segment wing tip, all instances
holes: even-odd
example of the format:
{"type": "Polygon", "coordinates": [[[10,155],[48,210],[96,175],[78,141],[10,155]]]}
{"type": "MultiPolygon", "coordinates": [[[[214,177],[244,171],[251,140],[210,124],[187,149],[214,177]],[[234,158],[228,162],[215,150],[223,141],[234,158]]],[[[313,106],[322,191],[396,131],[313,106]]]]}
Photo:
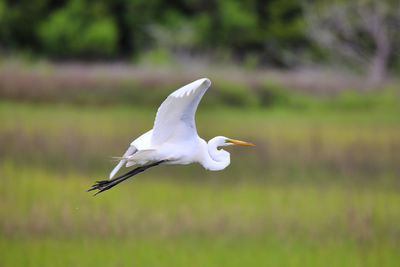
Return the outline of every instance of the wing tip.
{"type": "Polygon", "coordinates": [[[208,78],[202,78],[198,80],[203,80],[203,82],[206,82],[210,84],[211,86],[211,80],[208,78]]]}
{"type": "Polygon", "coordinates": [[[206,78],[200,78],[182,87],[171,94],[173,96],[179,98],[190,95],[193,92],[198,88],[202,87],[209,88],[211,84],[211,83],[210,79],[206,78]]]}
{"type": "Polygon", "coordinates": [[[208,78],[201,78],[193,82],[198,82],[200,83],[199,87],[203,85],[208,88],[209,87],[211,86],[211,80],[208,78]]]}

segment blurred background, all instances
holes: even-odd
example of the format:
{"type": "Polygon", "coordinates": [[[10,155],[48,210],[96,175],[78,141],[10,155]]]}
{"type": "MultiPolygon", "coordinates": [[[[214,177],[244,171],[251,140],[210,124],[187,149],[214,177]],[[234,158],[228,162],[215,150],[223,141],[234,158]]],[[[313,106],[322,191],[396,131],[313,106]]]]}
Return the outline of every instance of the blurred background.
{"type": "Polygon", "coordinates": [[[400,2],[395,0],[318,0],[314,1],[276,0],[180,0],[172,1],[150,0],[0,0],[0,266],[320,266],[400,266],[400,79],[400,2]],[[207,172],[199,165],[158,167],[147,171],[111,190],[94,197],[86,191],[95,181],[106,178],[114,166],[113,156],[120,156],[134,138],[151,128],[157,108],[170,92],[200,77],[209,77],[213,83],[199,107],[196,119],[199,135],[207,140],[219,134],[256,143],[256,148],[230,148],[232,164],[222,172],[207,172]]]}

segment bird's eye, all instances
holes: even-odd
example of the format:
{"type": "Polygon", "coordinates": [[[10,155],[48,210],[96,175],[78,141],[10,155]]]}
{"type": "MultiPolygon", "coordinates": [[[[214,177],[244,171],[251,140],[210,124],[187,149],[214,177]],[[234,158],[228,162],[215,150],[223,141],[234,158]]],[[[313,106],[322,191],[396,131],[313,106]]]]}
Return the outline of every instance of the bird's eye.
{"type": "Polygon", "coordinates": [[[233,143],[227,140],[226,139],[223,145],[225,146],[229,146],[234,144],[233,143]]]}

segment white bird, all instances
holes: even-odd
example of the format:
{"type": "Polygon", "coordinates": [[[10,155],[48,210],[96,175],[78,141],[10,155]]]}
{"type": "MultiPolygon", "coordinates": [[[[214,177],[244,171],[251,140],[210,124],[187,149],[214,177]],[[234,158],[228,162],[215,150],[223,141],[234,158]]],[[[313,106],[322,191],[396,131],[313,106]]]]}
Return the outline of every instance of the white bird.
{"type": "Polygon", "coordinates": [[[99,181],[87,191],[98,190],[95,195],[111,188],[119,183],[148,168],[161,164],[181,164],[200,163],[206,170],[216,171],[225,169],[230,163],[230,153],[218,147],[234,145],[254,146],[253,144],[221,136],[213,137],[208,143],[203,139],[198,136],[195,123],[195,113],[201,99],[211,84],[210,80],[206,78],[202,78],[195,81],[184,86],[170,94],[158,109],[154,124],[153,129],[145,133],[133,141],[116,166],[110,173],[109,180],[99,181]],[[112,179],[124,164],[128,167],[135,165],[141,166],[119,177],[112,179]]]}

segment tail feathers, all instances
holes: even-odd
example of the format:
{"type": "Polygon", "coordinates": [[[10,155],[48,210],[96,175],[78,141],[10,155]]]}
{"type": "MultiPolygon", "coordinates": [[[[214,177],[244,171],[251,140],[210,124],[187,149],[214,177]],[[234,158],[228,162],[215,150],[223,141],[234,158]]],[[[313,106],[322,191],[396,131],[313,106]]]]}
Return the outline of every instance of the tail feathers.
{"type": "Polygon", "coordinates": [[[129,167],[138,164],[142,165],[147,163],[149,161],[147,157],[149,153],[156,151],[153,149],[147,149],[145,150],[140,150],[138,151],[133,155],[127,158],[126,163],[126,167],[129,167]]]}
{"type": "Polygon", "coordinates": [[[112,179],[119,170],[124,164],[126,162],[125,160],[121,160],[114,168],[111,172],[109,178],[110,179],[112,179]]]}
{"type": "Polygon", "coordinates": [[[112,157],[115,159],[120,160],[116,167],[111,171],[110,175],[110,179],[112,179],[115,175],[126,162],[126,167],[129,167],[138,164],[142,165],[147,163],[148,161],[145,157],[150,153],[155,151],[155,149],[149,149],[136,151],[138,150],[134,147],[133,146],[134,150],[129,150],[133,147],[131,146],[125,154],[121,157],[112,157]],[[133,151],[132,153],[127,153],[130,152],[133,151]]]}
{"type": "Polygon", "coordinates": [[[135,146],[131,145],[124,154],[121,158],[117,158],[121,160],[120,161],[114,168],[111,172],[109,178],[110,179],[112,179],[119,170],[126,162],[126,158],[131,155],[137,151],[137,148],[135,146]]]}

